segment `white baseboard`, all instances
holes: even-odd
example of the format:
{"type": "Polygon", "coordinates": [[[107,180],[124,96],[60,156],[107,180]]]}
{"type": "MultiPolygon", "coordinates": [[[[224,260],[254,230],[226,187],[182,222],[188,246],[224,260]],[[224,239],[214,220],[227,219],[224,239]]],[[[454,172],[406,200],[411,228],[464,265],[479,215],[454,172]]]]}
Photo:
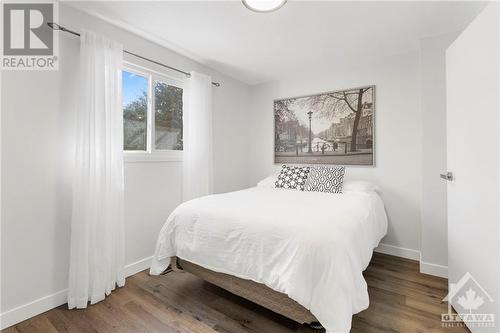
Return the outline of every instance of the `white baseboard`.
{"type": "Polygon", "coordinates": [[[395,256],[402,257],[408,259],[415,260],[420,262],[420,273],[427,274],[444,278],[448,278],[448,267],[441,265],[425,262],[421,260],[421,255],[420,251],[381,243],[374,251],[377,252],[395,256]]]}
{"type": "MultiPolygon", "coordinates": [[[[0,314],[0,329],[4,329],[30,318],[66,303],[67,301],[67,289],[64,289],[55,293],[38,299],[20,306],[6,311],[0,314]]],[[[128,277],[149,268],[151,264],[152,256],[127,265],[124,267],[125,276],[128,277]]]]}
{"type": "Polygon", "coordinates": [[[125,275],[127,277],[131,276],[138,273],[151,267],[151,264],[153,256],[150,256],[133,263],[126,265],[124,269],[125,275]]]}
{"type": "Polygon", "coordinates": [[[420,251],[391,245],[380,243],[379,246],[373,251],[377,252],[404,258],[414,260],[420,260],[420,251]]]}
{"type": "Polygon", "coordinates": [[[38,299],[7,311],[0,314],[0,329],[6,328],[44,312],[59,306],[67,302],[67,289],[63,290],[55,293],[38,299]]]}
{"type": "Polygon", "coordinates": [[[444,278],[448,278],[448,267],[446,266],[435,264],[425,262],[421,260],[420,261],[420,272],[422,273],[440,277],[444,278]]]}

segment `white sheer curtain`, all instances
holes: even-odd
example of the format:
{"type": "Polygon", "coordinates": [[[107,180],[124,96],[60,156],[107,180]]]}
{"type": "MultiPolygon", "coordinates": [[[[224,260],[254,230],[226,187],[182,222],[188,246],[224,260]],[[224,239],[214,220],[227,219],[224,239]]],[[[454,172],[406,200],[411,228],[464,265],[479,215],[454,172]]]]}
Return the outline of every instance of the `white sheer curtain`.
{"type": "Polygon", "coordinates": [[[123,141],[122,84],[121,72],[123,52],[123,46],[93,32],[83,31],[80,40],[80,81],[76,132],[76,152],[73,195],[68,303],[69,308],[86,308],[89,300],[92,304],[102,300],[117,286],[123,286],[125,282],[124,273],[124,231],[123,200],[124,191],[123,170],[123,141]]]}
{"type": "Polygon", "coordinates": [[[213,162],[212,139],[212,90],[211,77],[192,71],[190,77],[185,80],[183,99],[183,169],[183,200],[185,201],[212,193],[213,183],[213,162]]]}

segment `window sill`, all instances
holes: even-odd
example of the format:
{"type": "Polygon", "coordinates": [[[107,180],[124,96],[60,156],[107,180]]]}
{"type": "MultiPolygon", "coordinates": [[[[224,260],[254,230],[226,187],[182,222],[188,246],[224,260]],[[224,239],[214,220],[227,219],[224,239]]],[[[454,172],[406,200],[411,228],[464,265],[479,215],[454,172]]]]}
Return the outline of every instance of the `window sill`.
{"type": "Polygon", "coordinates": [[[131,163],[154,162],[182,162],[183,158],[183,151],[154,152],[151,153],[147,152],[137,152],[126,151],[124,154],[124,163],[131,163]]]}

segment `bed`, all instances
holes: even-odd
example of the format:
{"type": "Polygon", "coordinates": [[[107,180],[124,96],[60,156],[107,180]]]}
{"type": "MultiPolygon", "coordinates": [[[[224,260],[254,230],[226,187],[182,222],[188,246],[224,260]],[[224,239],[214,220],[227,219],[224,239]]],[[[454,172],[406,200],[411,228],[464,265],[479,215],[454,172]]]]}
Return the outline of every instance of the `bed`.
{"type": "Polygon", "coordinates": [[[173,262],[175,268],[180,267],[228,290],[300,322],[320,321],[328,333],[344,333],[350,331],[352,315],[366,309],[369,303],[366,283],[362,274],[369,263],[374,249],[386,232],[387,220],[382,200],[375,190],[368,189],[347,191],[337,194],[278,189],[267,186],[258,186],[249,189],[199,198],[183,203],[173,211],[160,232],[150,273],[156,275],[160,274],[173,262]]]}

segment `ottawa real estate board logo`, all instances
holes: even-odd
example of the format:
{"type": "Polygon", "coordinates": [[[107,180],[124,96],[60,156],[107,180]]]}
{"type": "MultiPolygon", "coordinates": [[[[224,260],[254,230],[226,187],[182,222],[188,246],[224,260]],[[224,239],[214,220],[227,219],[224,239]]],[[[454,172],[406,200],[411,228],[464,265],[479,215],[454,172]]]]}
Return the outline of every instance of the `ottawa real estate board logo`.
{"type": "Polygon", "coordinates": [[[55,22],[57,15],[57,2],[32,2],[28,3],[20,2],[8,2],[2,1],[2,17],[3,21],[1,70],[58,70],[58,35],[47,24],[51,22],[55,22]]]}
{"type": "Polygon", "coordinates": [[[463,327],[467,326],[470,328],[474,327],[489,328],[495,327],[495,314],[490,311],[494,305],[494,300],[490,295],[468,271],[457,283],[451,283],[449,286],[449,292],[442,302],[448,302],[448,313],[441,314],[443,327],[463,327]]]}

